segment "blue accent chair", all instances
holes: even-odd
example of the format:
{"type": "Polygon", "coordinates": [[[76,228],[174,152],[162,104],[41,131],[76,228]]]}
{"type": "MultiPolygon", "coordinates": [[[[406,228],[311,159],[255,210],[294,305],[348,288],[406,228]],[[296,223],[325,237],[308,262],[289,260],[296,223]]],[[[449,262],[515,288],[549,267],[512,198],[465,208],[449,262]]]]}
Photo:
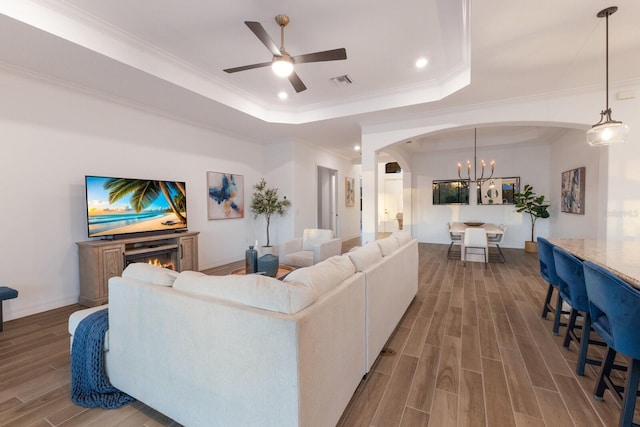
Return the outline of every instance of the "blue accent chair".
{"type": "Polygon", "coordinates": [[[542,312],[542,318],[546,319],[548,312],[555,312],[553,327],[553,335],[559,335],[559,326],[566,326],[566,323],[561,322],[563,299],[558,291],[557,297],[556,308],[552,307],[550,303],[552,298],[553,290],[558,288],[558,278],[556,272],[553,251],[554,245],[545,238],[537,237],[538,247],[538,253],[540,268],[540,273],[543,278],[549,285],[542,312]]]}
{"type": "Polygon", "coordinates": [[[566,251],[557,246],[553,248],[553,252],[560,296],[572,307],[570,313],[563,345],[568,350],[573,339],[579,346],[579,352],[576,370],[577,374],[583,376],[586,363],[601,366],[601,361],[587,358],[589,344],[607,346],[603,341],[590,340],[590,333],[593,328],[589,308],[589,302],[584,277],[583,261],[579,259],[566,251]],[[575,323],[579,314],[584,320],[581,327],[575,323]],[[582,329],[581,338],[576,333],[576,329],[582,329]]]}
{"type": "Polygon", "coordinates": [[[596,400],[602,400],[606,388],[612,391],[622,402],[619,426],[632,426],[636,399],[638,395],[638,387],[640,376],[640,291],[633,287],[609,271],[591,262],[585,261],[584,266],[585,281],[589,300],[590,311],[593,327],[607,344],[609,348],[594,390],[596,400]],[[625,387],[621,387],[612,381],[610,375],[615,357],[618,352],[626,356],[630,359],[625,387]]]}
{"type": "Polygon", "coordinates": [[[0,331],[3,331],[3,316],[2,301],[17,298],[18,294],[18,291],[12,288],[4,286],[0,286],[0,331]]]}

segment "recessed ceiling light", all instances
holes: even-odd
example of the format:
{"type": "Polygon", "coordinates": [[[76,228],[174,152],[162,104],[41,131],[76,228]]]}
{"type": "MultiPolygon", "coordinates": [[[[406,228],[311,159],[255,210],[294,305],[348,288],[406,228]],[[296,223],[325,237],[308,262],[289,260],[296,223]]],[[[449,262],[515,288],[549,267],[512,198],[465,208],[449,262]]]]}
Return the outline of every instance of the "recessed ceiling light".
{"type": "Polygon", "coordinates": [[[282,91],[278,93],[278,95],[279,99],[284,100],[285,100],[289,97],[288,96],[287,92],[283,91],[282,91]]]}
{"type": "Polygon", "coordinates": [[[428,64],[428,60],[426,58],[422,57],[418,59],[417,59],[415,63],[416,68],[424,68],[428,64]]]}
{"type": "Polygon", "coordinates": [[[359,145],[355,145],[354,148],[355,151],[359,151],[360,150],[360,146],[359,145]]]}

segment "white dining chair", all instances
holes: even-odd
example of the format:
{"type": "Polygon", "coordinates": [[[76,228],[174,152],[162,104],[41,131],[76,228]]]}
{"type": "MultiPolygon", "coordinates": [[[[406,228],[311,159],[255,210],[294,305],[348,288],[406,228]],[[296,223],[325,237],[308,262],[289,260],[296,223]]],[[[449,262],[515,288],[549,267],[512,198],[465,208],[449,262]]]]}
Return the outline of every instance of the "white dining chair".
{"type": "Polygon", "coordinates": [[[448,249],[447,256],[450,260],[451,258],[456,259],[460,259],[460,253],[454,250],[454,245],[462,246],[462,233],[455,233],[451,231],[451,223],[447,222],[447,231],[450,237],[450,245],[448,249]]]}
{"type": "Polygon", "coordinates": [[[464,250],[463,265],[467,266],[466,265],[467,256],[470,250],[482,250],[483,258],[484,256],[485,268],[486,268],[488,264],[488,243],[486,229],[479,227],[469,227],[465,229],[464,238],[464,250]]]}
{"type": "Polygon", "coordinates": [[[500,224],[499,227],[502,231],[502,233],[491,234],[487,235],[488,245],[491,247],[496,247],[499,253],[499,256],[493,260],[503,263],[505,262],[505,257],[502,251],[500,246],[504,239],[505,233],[506,235],[507,226],[503,224],[500,224]]]}

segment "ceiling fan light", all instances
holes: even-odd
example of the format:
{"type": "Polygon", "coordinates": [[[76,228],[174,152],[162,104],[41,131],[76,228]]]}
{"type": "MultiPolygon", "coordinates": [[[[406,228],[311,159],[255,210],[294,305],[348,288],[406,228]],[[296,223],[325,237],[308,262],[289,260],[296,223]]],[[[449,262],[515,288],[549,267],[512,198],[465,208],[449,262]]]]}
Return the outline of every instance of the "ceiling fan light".
{"type": "Polygon", "coordinates": [[[293,71],[293,63],[284,58],[273,59],[272,65],[272,69],[277,76],[284,77],[288,77],[293,71]]]}
{"type": "Polygon", "coordinates": [[[588,130],[586,135],[587,143],[591,146],[603,146],[618,143],[624,143],[629,133],[629,127],[624,123],[617,121],[608,121],[603,123],[595,125],[590,129],[588,130]]]}

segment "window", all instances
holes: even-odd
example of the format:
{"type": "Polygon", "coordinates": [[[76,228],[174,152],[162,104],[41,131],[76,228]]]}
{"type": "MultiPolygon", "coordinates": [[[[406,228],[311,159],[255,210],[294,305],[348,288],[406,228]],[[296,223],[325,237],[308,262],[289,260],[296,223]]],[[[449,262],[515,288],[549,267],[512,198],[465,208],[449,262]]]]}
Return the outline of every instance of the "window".
{"type": "Polygon", "coordinates": [[[433,205],[452,204],[469,204],[469,183],[465,180],[440,180],[436,181],[433,181],[432,187],[433,193],[433,205]]]}

